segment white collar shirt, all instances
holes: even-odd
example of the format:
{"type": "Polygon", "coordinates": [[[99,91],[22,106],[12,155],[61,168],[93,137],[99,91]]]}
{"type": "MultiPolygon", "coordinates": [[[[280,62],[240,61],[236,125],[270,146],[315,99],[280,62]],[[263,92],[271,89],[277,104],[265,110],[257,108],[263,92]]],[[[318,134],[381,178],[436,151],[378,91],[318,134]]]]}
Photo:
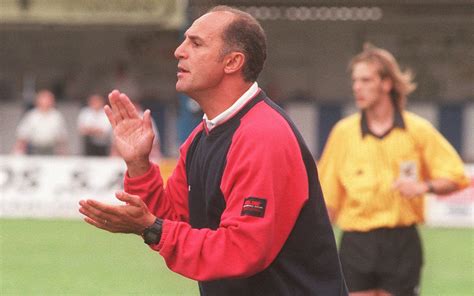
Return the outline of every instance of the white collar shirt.
{"type": "Polygon", "coordinates": [[[203,119],[209,131],[221,123],[225,121],[231,117],[236,113],[251,99],[258,93],[259,89],[257,82],[254,82],[251,86],[234,104],[224,111],[211,120],[210,121],[205,113],[203,119]]]}

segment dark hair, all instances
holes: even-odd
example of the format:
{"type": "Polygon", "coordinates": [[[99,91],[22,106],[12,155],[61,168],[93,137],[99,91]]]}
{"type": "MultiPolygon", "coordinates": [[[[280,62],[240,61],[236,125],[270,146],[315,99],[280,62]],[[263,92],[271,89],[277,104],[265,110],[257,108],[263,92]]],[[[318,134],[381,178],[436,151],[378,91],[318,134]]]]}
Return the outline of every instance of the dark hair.
{"type": "Polygon", "coordinates": [[[213,7],[208,12],[228,11],[232,13],[236,16],[232,22],[223,30],[222,37],[224,44],[221,54],[222,59],[227,54],[233,51],[242,52],[245,56],[245,63],[242,71],[245,81],[250,82],[257,80],[258,77],[263,68],[266,57],[266,37],[263,29],[257,20],[252,16],[246,12],[224,5],[213,7]]]}
{"type": "Polygon", "coordinates": [[[413,82],[413,76],[411,70],[402,71],[393,55],[391,53],[384,49],[376,47],[369,43],[365,43],[363,51],[357,55],[350,61],[349,67],[351,71],[355,65],[362,62],[374,64],[378,67],[378,74],[383,79],[387,78],[391,80],[393,85],[390,95],[394,105],[401,110],[404,106],[406,102],[407,96],[409,94],[416,89],[416,83],[413,82]]]}

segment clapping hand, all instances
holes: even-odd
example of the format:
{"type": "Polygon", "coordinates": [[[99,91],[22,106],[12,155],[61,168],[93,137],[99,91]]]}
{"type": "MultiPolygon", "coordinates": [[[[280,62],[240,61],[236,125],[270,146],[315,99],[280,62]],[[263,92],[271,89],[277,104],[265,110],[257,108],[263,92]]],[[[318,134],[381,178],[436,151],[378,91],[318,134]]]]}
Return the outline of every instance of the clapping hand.
{"type": "Polygon", "coordinates": [[[153,224],[156,218],[148,209],[145,203],[141,200],[139,196],[129,194],[125,192],[116,192],[116,198],[124,203],[121,205],[113,205],[105,204],[95,200],[81,200],[79,203],[80,207],[79,212],[85,216],[84,221],[98,228],[115,233],[134,233],[139,235],[142,234],[145,228],[153,224]]]}
{"type": "Polygon", "coordinates": [[[150,111],[146,110],[142,118],[133,104],[126,94],[121,93],[117,90],[113,90],[109,95],[110,106],[105,106],[104,110],[112,126],[114,135],[114,139],[117,150],[126,163],[130,177],[141,175],[146,172],[150,166],[149,161],[149,156],[153,144],[154,136],[151,119],[150,111]]]}

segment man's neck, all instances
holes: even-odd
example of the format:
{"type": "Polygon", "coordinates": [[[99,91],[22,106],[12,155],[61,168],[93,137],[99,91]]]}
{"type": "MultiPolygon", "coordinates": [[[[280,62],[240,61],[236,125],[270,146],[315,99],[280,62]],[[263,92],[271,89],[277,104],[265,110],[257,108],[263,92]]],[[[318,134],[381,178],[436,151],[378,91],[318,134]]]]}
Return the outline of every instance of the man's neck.
{"type": "Polygon", "coordinates": [[[207,116],[208,119],[211,120],[226,110],[236,102],[251,86],[253,82],[248,82],[240,81],[242,82],[230,83],[222,83],[218,89],[214,89],[205,93],[201,93],[194,96],[193,97],[200,106],[203,111],[207,116]]]}
{"type": "Polygon", "coordinates": [[[393,127],[394,121],[394,117],[395,109],[390,99],[382,100],[381,99],[380,103],[364,111],[367,119],[367,124],[371,132],[379,136],[384,134],[393,127]]]}

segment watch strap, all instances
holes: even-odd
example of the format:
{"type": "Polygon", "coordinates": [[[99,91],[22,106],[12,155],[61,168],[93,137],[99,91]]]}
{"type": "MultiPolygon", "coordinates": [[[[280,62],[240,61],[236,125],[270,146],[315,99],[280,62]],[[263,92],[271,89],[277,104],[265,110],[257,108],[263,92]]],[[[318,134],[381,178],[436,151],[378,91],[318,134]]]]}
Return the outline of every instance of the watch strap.
{"type": "Polygon", "coordinates": [[[435,193],[435,189],[433,185],[430,181],[427,181],[426,184],[428,189],[428,193],[435,193]]]}
{"type": "Polygon", "coordinates": [[[157,218],[153,224],[145,229],[142,236],[146,244],[150,245],[159,243],[160,239],[161,239],[162,229],[163,220],[159,218],[157,218]]]}

